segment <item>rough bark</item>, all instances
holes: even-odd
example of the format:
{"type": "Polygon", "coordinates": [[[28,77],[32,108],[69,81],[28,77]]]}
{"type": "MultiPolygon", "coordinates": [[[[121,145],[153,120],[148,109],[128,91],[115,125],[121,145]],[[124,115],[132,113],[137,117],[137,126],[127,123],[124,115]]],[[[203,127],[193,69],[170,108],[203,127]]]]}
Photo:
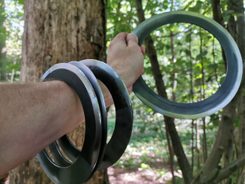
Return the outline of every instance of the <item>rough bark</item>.
{"type": "Polygon", "coordinates": [[[47,68],[55,63],[86,58],[100,58],[104,57],[104,13],[102,13],[103,9],[103,1],[98,1],[94,0],[90,1],[82,0],[75,0],[71,1],[67,0],[61,1],[52,1],[46,0],[42,1],[32,0],[25,0],[25,30],[23,44],[23,58],[21,74],[22,81],[36,81],[47,68]]]}
{"type": "MultiPolygon", "coordinates": [[[[21,81],[30,82],[38,81],[42,73],[53,64],[61,62],[65,62],[73,60],[80,60],[86,58],[94,58],[104,60],[105,58],[105,23],[104,0],[92,0],[88,1],[84,0],[64,0],[60,1],[42,0],[25,0],[25,21],[22,56],[23,58],[21,70],[21,81]]],[[[10,183],[13,184],[29,184],[33,183],[38,184],[47,184],[52,182],[46,177],[36,160],[34,159],[23,164],[13,171],[11,172],[10,183]]],[[[103,173],[97,173],[95,178],[90,181],[90,183],[103,183],[105,174],[103,173]]],[[[73,132],[77,140],[81,140],[82,132],[84,131],[73,132]]]]}
{"type": "MultiPolygon", "coordinates": [[[[166,129],[170,136],[174,152],[177,158],[178,162],[178,163],[183,174],[183,177],[186,184],[190,184],[192,177],[192,170],[187,158],[184,152],[184,150],[179,137],[174,123],[174,119],[166,116],[164,116],[164,118],[166,129]]],[[[163,81],[163,77],[161,73],[159,64],[158,62],[157,53],[154,46],[152,38],[149,35],[145,40],[145,42],[146,52],[150,60],[151,64],[153,77],[154,77],[157,90],[158,94],[166,98],[167,98],[166,88],[163,81]]],[[[142,7],[142,0],[137,0],[135,1],[136,5],[137,13],[140,23],[141,22],[145,20],[144,14],[144,11],[142,7]]]]}

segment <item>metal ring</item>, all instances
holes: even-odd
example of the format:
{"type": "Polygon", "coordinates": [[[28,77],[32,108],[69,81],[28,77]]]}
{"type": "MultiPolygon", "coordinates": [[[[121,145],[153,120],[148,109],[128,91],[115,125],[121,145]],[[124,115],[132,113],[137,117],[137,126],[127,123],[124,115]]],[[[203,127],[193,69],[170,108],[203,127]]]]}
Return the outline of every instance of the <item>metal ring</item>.
{"type": "MultiPolygon", "coordinates": [[[[106,107],[103,94],[101,89],[96,78],[90,69],[85,65],[81,62],[71,61],[73,62],[68,62],[71,64],[77,67],[83,72],[90,82],[92,86],[93,87],[98,101],[101,113],[102,136],[101,141],[101,147],[99,157],[96,165],[94,169],[94,171],[97,169],[98,165],[103,159],[105,148],[107,137],[107,116],[106,107]]],[[[76,149],[69,140],[67,136],[63,136],[62,138],[57,141],[53,146],[52,144],[52,152],[57,153],[54,155],[54,159],[58,161],[61,164],[66,165],[72,163],[77,157],[80,151],[76,149]]]]}
{"type": "Polygon", "coordinates": [[[122,155],[127,147],[128,143],[129,143],[132,131],[133,119],[133,113],[132,108],[127,89],[117,73],[108,65],[100,61],[94,60],[92,59],[82,60],[82,63],[89,67],[96,77],[98,79],[107,87],[110,92],[113,99],[116,111],[115,127],[111,138],[107,144],[105,148],[104,156],[103,161],[99,163],[98,169],[103,169],[108,167],[114,164],[118,160],[119,160],[122,155]]]}
{"type": "MultiPolygon", "coordinates": [[[[98,83],[96,78],[90,69],[85,65],[81,62],[71,61],[73,62],[68,62],[71,64],[79,68],[85,75],[88,79],[92,86],[95,92],[99,105],[101,113],[102,136],[101,141],[101,145],[100,152],[97,163],[94,169],[94,171],[96,171],[99,163],[102,161],[104,154],[105,147],[107,138],[107,116],[106,107],[103,94],[101,89],[98,83]]],[[[53,154],[53,158],[55,162],[61,164],[59,165],[65,166],[69,165],[75,161],[79,154],[79,150],[76,149],[70,141],[68,137],[67,136],[63,136],[62,138],[58,140],[54,143],[49,146],[51,151],[53,154]]]]}
{"type": "Polygon", "coordinates": [[[96,165],[94,169],[94,171],[97,170],[98,166],[102,161],[104,156],[105,149],[107,138],[107,116],[106,105],[104,100],[104,96],[99,84],[93,72],[82,62],[77,62],[73,61],[75,62],[69,62],[79,68],[86,76],[89,80],[93,87],[98,100],[101,113],[101,120],[102,130],[101,147],[99,157],[96,165]]]}
{"type": "MultiPolygon", "coordinates": [[[[97,79],[101,80],[106,86],[109,90],[112,96],[115,105],[116,111],[116,119],[115,128],[112,136],[110,140],[106,146],[105,145],[104,156],[102,160],[98,161],[97,166],[98,169],[103,169],[108,167],[114,164],[121,156],[124,152],[129,142],[131,136],[133,119],[133,114],[131,105],[128,94],[127,89],[122,81],[115,71],[110,67],[104,63],[96,60],[89,59],[78,62],[76,66],[85,64],[93,72],[97,79]]],[[[63,152],[71,158],[74,158],[76,155],[78,150],[71,145],[67,139],[59,142],[61,148],[63,152]]]]}
{"type": "Polygon", "coordinates": [[[74,163],[67,165],[59,165],[51,160],[47,154],[46,150],[41,151],[37,156],[40,163],[42,167],[48,176],[54,183],[65,184],[71,184],[69,183],[79,184],[86,181],[90,178],[98,159],[100,151],[101,139],[101,126],[100,111],[97,99],[92,87],[90,83],[84,74],[76,67],[70,64],[64,63],[60,64],[57,64],[53,66],[42,76],[42,80],[47,80],[51,79],[60,80],[66,82],[69,86],[75,90],[79,97],[84,108],[83,108],[86,121],[85,138],[83,147],[74,163]]]}
{"type": "Polygon", "coordinates": [[[202,117],[213,114],[224,107],[232,100],[239,88],[241,82],[243,69],[242,59],[238,48],[234,40],[230,34],[223,27],[213,20],[199,15],[195,13],[186,12],[180,11],[175,12],[171,12],[157,15],[141,23],[133,32],[139,39],[139,44],[141,44],[147,35],[148,35],[157,28],[164,25],[168,24],[177,23],[188,23],[196,25],[201,27],[206,30],[210,33],[214,35],[220,43],[224,51],[226,57],[227,63],[226,76],[225,80],[215,94],[204,100],[199,102],[191,103],[179,103],[171,101],[162,97],[158,95],[152,90],[148,87],[142,77],[139,78],[132,88],[134,92],[142,102],[151,107],[155,111],[162,114],[172,117],[177,118],[189,118],[193,119],[202,117]]]}

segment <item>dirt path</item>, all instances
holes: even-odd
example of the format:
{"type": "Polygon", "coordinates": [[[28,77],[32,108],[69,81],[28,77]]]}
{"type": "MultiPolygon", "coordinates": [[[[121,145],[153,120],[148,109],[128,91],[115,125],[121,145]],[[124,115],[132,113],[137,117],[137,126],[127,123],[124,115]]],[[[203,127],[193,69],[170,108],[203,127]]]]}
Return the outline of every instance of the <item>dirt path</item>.
{"type": "MultiPolygon", "coordinates": [[[[149,169],[147,170],[129,170],[112,167],[108,169],[108,171],[109,179],[111,184],[169,184],[171,183],[171,179],[172,177],[170,172],[166,172],[163,176],[158,176],[154,171],[149,169]]],[[[180,173],[176,173],[177,177],[179,174],[180,173]]]]}

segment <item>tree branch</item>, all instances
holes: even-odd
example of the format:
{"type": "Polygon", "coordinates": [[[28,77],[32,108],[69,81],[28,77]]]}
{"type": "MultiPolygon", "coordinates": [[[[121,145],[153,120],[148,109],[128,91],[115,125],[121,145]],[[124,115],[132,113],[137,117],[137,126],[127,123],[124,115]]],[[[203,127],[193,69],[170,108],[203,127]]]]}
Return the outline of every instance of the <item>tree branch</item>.
{"type": "Polygon", "coordinates": [[[220,168],[219,164],[224,151],[224,149],[227,145],[229,140],[232,135],[232,119],[229,115],[231,114],[228,112],[223,114],[227,114],[227,116],[223,116],[222,118],[223,118],[220,124],[219,128],[213,148],[202,170],[198,176],[197,176],[193,182],[193,184],[196,183],[200,184],[201,183],[208,183],[212,181],[210,180],[214,180],[215,177],[220,168]]]}
{"type": "Polygon", "coordinates": [[[220,5],[220,0],[212,0],[212,5],[213,19],[223,26],[224,27],[225,27],[223,18],[220,5]]]}
{"type": "Polygon", "coordinates": [[[245,155],[242,156],[242,157],[231,163],[224,168],[220,170],[218,176],[216,178],[214,183],[217,183],[226,178],[228,177],[226,176],[229,176],[239,168],[245,165],[245,155]]]}

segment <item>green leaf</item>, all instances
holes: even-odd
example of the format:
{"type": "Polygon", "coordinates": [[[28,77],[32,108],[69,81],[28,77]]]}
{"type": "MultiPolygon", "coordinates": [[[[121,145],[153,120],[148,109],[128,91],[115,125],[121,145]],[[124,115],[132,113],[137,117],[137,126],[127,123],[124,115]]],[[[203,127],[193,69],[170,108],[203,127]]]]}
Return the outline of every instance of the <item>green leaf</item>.
{"type": "Polygon", "coordinates": [[[18,0],[18,3],[23,5],[24,4],[24,0],[18,0]]]}

